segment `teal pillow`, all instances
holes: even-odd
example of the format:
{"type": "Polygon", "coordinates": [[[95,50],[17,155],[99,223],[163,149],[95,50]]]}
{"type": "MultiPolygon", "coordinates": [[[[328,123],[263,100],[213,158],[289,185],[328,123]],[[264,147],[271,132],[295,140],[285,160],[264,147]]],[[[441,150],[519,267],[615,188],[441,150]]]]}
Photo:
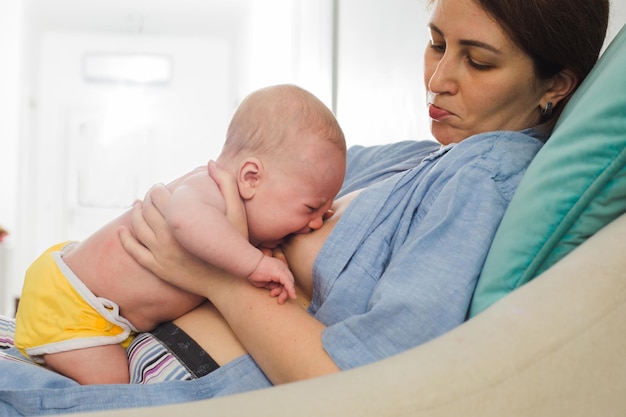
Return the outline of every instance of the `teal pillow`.
{"type": "Polygon", "coordinates": [[[516,288],[526,283],[557,262],[590,236],[626,211],[626,25],[615,38],[567,105],[551,137],[530,165],[502,221],[489,252],[472,301],[470,316],[474,316],[516,288]]]}

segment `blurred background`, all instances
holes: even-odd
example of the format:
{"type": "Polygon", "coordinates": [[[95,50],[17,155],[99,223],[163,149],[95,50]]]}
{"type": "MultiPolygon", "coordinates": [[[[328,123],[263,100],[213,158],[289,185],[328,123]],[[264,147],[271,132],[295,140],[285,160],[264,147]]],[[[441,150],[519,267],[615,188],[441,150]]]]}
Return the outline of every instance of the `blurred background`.
{"type": "MultiPolygon", "coordinates": [[[[231,114],[241,99],[256,88],[279,83],[296,83],[317,95],[334,111],[345,132],[348,144],[379,144],[401,140],[430,138],[422,82],[422,54],[427,41],[425,0],[0,0],[0,314],[13,315],[25,268],[49,245],[64,240],[80,240],[125,209],[155,182],[166,182],[218,155],[231,114]]],[[[626,0],[614,0],[609,39],[626,23],[626,0]]]]}

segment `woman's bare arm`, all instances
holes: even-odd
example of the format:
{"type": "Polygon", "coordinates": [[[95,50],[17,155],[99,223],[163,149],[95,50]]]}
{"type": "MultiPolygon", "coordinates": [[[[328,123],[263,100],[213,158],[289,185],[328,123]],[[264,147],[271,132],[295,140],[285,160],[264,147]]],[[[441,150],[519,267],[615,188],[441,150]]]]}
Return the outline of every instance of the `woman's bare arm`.
{"type": "Polygon", "coordinates": [[[282,305],[278,305],[261,290],[221,275],[216,279],[212,279],[212,285],[207,288],[207,293],[212,293],[209,298],[226,320],[243,345],[274,384],[296,381],[339,371],[339,369],[325,351],[322,344],[322,334],[325,326],[306,312],[297,302],[291,300],[282,305]]]}
{"type": "Polygon", "coordinates": [[[139,203],[134,207],[132,215],[137,240],[125,229],[120,231],[122,242],[127,251],[141,264],[168,282],[208,298],[217,308],[231,327],[237,337],[274,384],[290,382],[338,371],[339,369],[323,349],[321,336],[325,326],[306,312],[297,302],[291,300],[282,305],[277,304],[264,290],[251,286],[247,281],[238,279],[203,262],[185,251],[171,235],[158,208],[166,206],[169,193],[163,186],[153,190],[143,206],[139,203]]]}

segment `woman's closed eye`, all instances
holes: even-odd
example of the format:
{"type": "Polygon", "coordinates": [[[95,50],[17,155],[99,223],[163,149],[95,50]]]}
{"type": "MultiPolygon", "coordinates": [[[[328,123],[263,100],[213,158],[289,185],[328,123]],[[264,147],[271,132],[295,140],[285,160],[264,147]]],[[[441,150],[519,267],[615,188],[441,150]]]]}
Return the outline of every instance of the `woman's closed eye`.
{"type": "Polygon", "coordinates": [[[438,53],[444,53],[446,48],[446,45],[443,43],[436,43],[433,41],[431,41],[429,47],[434,51],[438,53]]]}
{"type": "Polygon", "coordinates": [[[490,69],[494,67],[490,64],[486,64],[480,63],[476,61],[469,55],[466,56],[469,65],[474,68],[481,71],[485,71],[490,69]]]}

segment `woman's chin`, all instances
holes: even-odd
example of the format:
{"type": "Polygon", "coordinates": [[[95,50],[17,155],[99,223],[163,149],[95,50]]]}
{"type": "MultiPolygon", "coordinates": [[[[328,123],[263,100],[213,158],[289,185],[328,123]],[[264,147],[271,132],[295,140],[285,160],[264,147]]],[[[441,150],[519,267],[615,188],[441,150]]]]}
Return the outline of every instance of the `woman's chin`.
{"type": "Polygon", "coordinates": [[[435,121],[431,121],[431,134],[438,142],[444,146],[454,143],[458,143],[463,140],[466,136],[461,132],[457,130],[446,124],[439,122],[435,121]]]}

